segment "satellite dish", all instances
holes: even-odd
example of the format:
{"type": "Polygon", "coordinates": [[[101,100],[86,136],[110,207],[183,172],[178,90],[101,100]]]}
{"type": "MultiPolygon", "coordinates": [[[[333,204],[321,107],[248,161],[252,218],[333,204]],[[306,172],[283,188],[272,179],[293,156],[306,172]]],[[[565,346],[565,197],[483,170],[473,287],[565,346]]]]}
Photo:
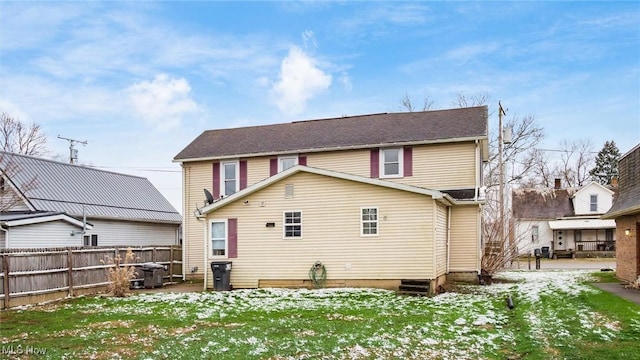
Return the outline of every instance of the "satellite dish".
{"type": "Polygon", "coordinates": [[[208,204],[212,204],[214,201],[213,195],[206,189],[204,189],[203,188],[206,199],[205,202],[208,206],[208,204]]]}

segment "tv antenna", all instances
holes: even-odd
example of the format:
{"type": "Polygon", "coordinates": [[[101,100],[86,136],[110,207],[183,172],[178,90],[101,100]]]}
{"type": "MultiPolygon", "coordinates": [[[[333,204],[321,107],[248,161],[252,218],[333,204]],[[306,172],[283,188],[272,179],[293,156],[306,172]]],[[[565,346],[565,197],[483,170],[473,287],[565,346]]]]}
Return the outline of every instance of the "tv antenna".
{"type": "Polygon", "coordinates": [[[77,164],[78,156],[78,150],[73,147],[77,143],[81,144],[85,147],[87,145],[87,141],[82,141],[74,139],[63,137],[59,135],[57,137],[60,139],[66,140],[68,141],[70,145],[69,147],[70,151],[69,158],[69,163],[72,164],[77,164]]]}

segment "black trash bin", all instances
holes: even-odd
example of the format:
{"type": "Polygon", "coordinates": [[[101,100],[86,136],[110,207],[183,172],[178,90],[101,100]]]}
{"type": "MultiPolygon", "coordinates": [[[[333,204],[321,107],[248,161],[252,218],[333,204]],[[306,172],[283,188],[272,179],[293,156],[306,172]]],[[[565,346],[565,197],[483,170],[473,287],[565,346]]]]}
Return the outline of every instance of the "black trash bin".
{"type": "Polygon", "coordinates": [[[163,285],[164,266],[160,264],[154,263],[142,263],[142,270],[144,273],[144,288],[151,288],[162,287],[163,285]]]}
{"type": "Polygon", "coordinates": [[[231,290],[230,278],[230,274],[232,266],[232,262],[228,261],[220,261],[218,262],[211,262],[211,268],[213,272],[213,287],[214,291],[227,291],[231,290]]]}
{"type": "Polygon", "coordinates": [[[541,246],[541,251],[543,259],[544,258],[551,258],[550,249],[550,247],[546,246],[542,247],[541,246]]]}

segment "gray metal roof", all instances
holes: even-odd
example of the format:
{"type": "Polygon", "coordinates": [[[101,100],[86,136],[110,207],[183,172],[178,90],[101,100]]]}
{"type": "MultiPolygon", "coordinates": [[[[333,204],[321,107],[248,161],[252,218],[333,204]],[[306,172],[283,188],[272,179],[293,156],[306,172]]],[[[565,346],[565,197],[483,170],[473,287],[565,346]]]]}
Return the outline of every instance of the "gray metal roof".
{"type": "Polygon", "coordinates": [[[20,189],[31,181],[35,180],[34,187],[23,193],[32,206],[38,211],[63,212],[76,217],[82,217],[84,205],[88,218],[108,218],[135,221],[181,223],[182,217],[152,184],[146,178],[105,171],[85,166],[74,165],[45,159],[4,152],[0,152],[0,166],[10,180],[20,189]]]}
{"type": "Polygon", "coordinates": [[[383,145],[419,142],[430,142],[463,139],[487,139],[487,131],[488,111],[486,106],[421,112],[388,113],[315,120],[269,125],[205,131],[174,157],[174,161],[188,161],[235,156],[302,151],[322,151],[328,149],[359,148],[375,147],[383,145]]]}

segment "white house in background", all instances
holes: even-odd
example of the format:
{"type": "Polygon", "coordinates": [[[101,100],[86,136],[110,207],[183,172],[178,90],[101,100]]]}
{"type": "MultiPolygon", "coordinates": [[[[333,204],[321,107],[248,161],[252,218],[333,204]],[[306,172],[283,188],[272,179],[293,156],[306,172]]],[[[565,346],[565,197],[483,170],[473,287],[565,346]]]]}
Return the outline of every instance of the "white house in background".
{"type": "Polygon", "coordinates": [[[543,256],[556,257],[562,256],[581,257],[604,256],[615,256],[616,225],[614,220],[604,220],[600,217],[612,207],[614,192],[610,189],[596,182],[592,182],[580,188],[560,188],[560,183],[557,179],[555,188],[531,189],[516,189],[512,191],[512,207],[515,231],[514,232],[520,253],[531,253],[535,249],[542,249],[543,256]]]}
{"type": "Polygon", "coordinates": [[[0,248],[27,248],[81,246],[102,246],[171,245],[178,244],[182,217],[152,184],[146,178],[116,173],[34,157],[4,152],[0,152],[0,167],[2,171],[0,181],[0,248]]]}

